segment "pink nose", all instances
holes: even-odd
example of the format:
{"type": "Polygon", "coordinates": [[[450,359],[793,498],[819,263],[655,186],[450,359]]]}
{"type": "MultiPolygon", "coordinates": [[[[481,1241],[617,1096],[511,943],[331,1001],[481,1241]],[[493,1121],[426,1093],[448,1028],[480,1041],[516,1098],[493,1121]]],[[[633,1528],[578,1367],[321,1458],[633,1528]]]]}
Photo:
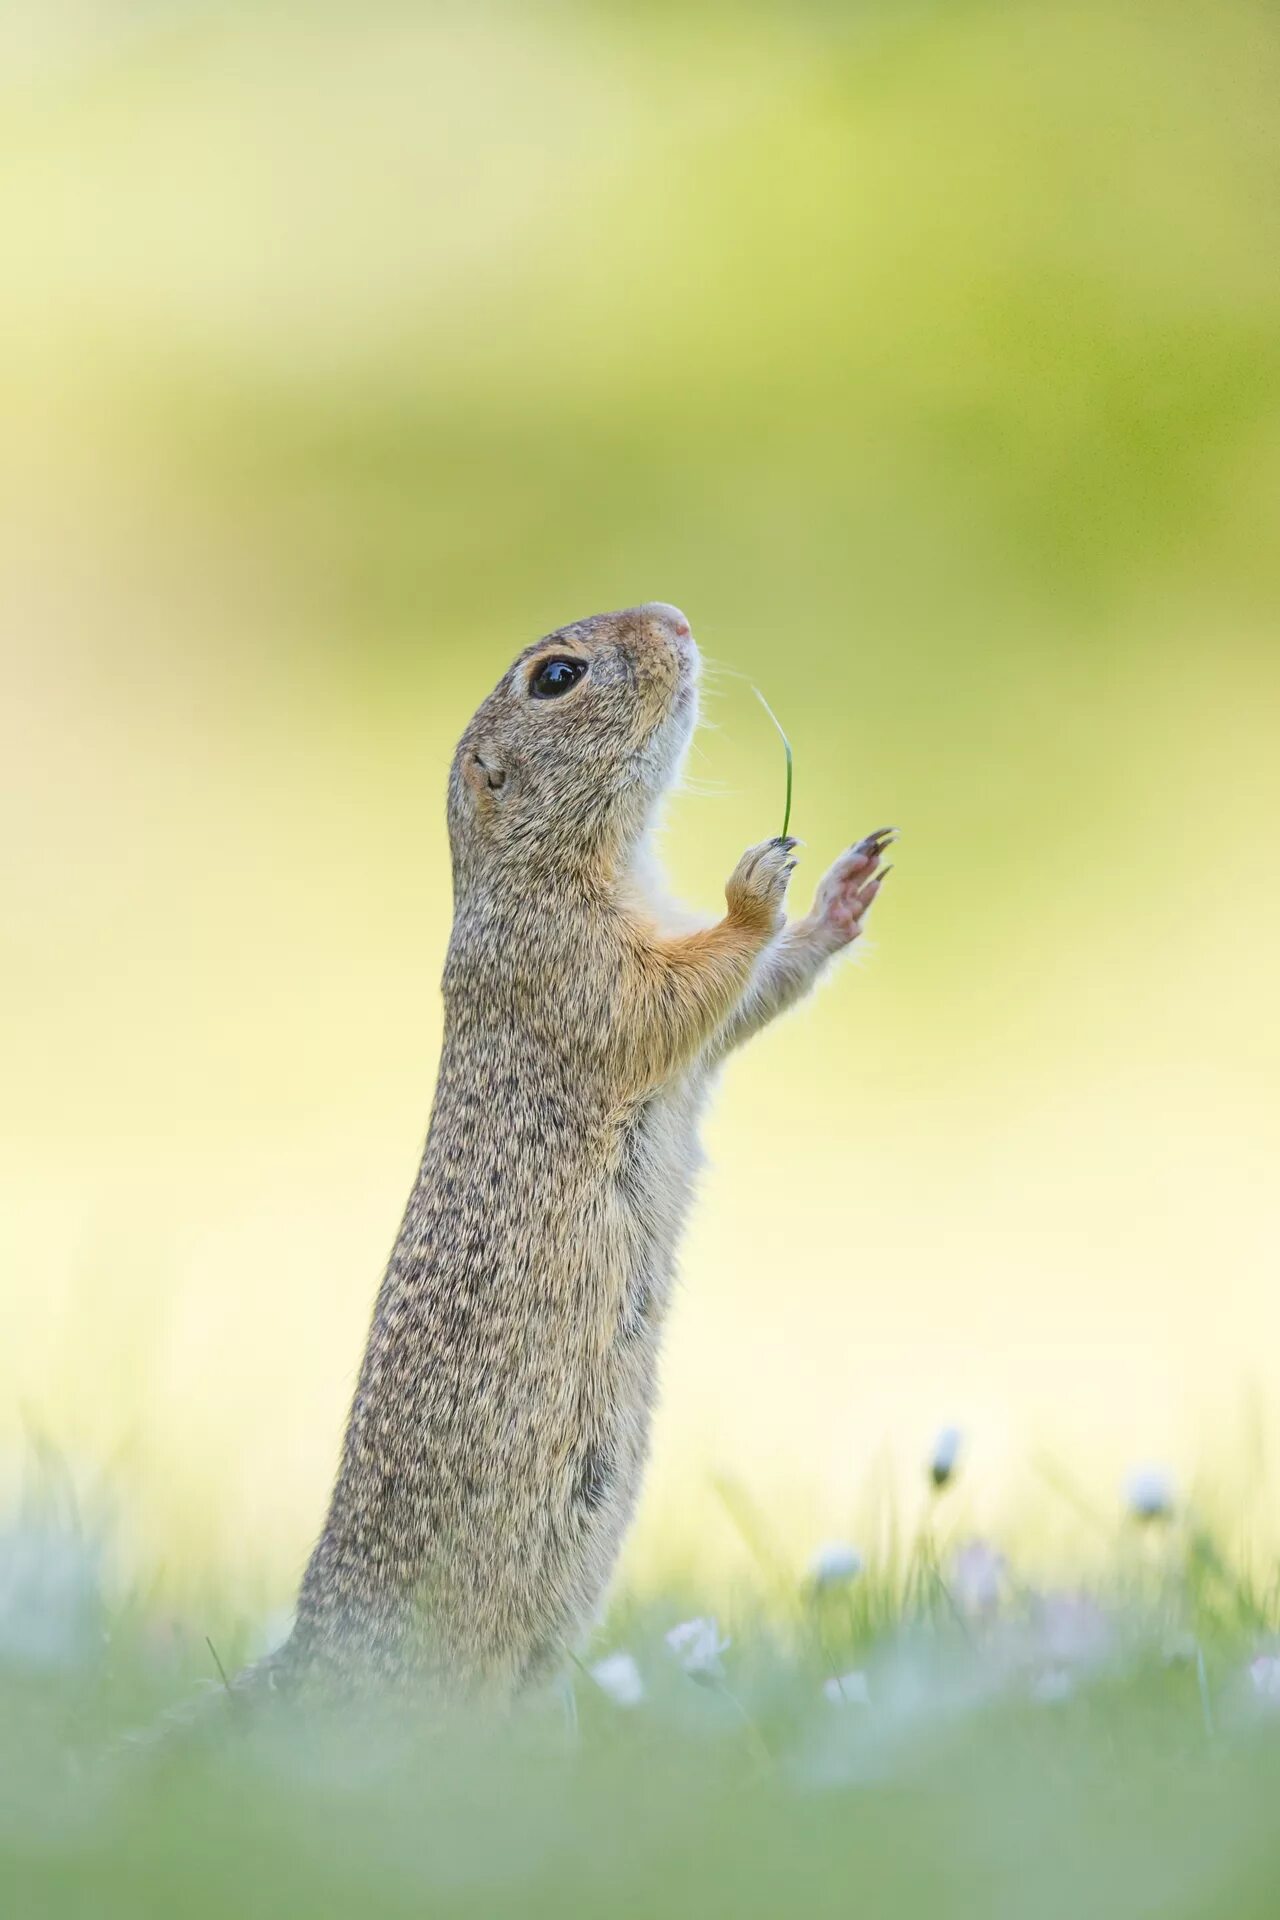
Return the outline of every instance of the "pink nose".
{"type": "Polygon", "coordinates": [[[680,609],[669,603],[656,601],[646,604],[644,611],[649,614],[663,619],[669,623],[677,638],[687,637],[691,633],[690,623],[680,609]]]}

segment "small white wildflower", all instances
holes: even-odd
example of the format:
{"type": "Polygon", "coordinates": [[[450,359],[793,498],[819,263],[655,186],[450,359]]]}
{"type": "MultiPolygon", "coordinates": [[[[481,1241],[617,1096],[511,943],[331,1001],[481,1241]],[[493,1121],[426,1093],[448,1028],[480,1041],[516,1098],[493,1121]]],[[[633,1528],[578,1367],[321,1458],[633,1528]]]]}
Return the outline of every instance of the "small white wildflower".
{"type": "Polygon", "coordinates": [[[1069,1672],[1060,1667],[1048,1667],[1041,1672],[1031,1684],[1031,1698],[1041,1705],[1058,1705],[1071,1697],[1075,1690],[1075,1682],[1069,1672]]]}
{"type": "Polygon", "coordinates": [[[852,1704],[868,1705],[870,1701],[868,1682],[865,1672],[857,1669],[844,1674],[826,1679],[823,1684],[823,1696],[829,1703],[839,1706],[852,1704]]]}
{"type": "Polygon", "coordinates": [[[1096,1667],[1104,1663],[1112,1651],[1115,1636],[1112,1620],[1095,1599],[1083,1592],[1052,1591],[1036,1596],[1033,1615],[1040,1653],[1050,1666],[1072,1668],[1096,1667]]]}
{"type": "Polygon", "coordinates": [[[956,1603],[962,1612],[971,1617],[994,1614],[998,1606],[1006,1565],[1005,1557],[984,1541],[976,1539],[963,1544],[952,1556],[949,1569],[949,1584],[956,1603]]]}
{"type": "Polygon", "coordinates": [[[948,1425],[941,1429],[936,1437],[929,1462],[929,1476],[935,1488],[941,1489],[947,1485],[955,1474],[963,1439],[962,1431],[956,1426],[948,1425]]]}
{"type": "Polygon", "coordinates": [[[1250,1663],[1249,1678],[1255,1697],[1269,1707],[1280,1708],[1280,1657],[1273,1655],[1259,1655],[1250,1663]]]}
{"type": "Polygon", "coordinates": [[[1140,1520],[1148,1521],[1170,1518],[1176,1503],[1172,1477],[1164,1467],[1149,1464],[1137,1468],[1130,1473],[1126,1482],[1126,1498],[1131,1513],[1140,1520]]]}
{"type": "Polygon", "coordinates": [[[251,1635],[248,1648],[249,1656],[252,1660],[262,1659],[278,1651],[289,1638],[295,1623],[294,1609],[285,1607],[273,1610],[262,1618],[251,1635]]]}
{"type": "Polygon", "coordinates": [[[822,1545],[814,1554],[809,1564],[809,1582],[814,1589],[827,1589],[853,1582],[864,1569],[863,1556],[854,1546],[843,1542],[829,1542],[822,1545]]]}
{"type": "Polygon", "coordinates": [[[637,1706],[644,1699],[644,1686],[636,1660],[626,1651],[617,1651],[607,1656],[591,1667],[590,1673],[597,1686],[618,1706],[625,1708],[637,1706]]]}
{"type": "Polygon", "coordinates": [[[687,1674],[693,1677],[717,1677],[721,1671],[721,1656],[731,1643],[728,1637],[721,1639],[717,1622],[711,1617],[700,1617],[678,1624],[665,1634],[666,1644],[687,1674]]]}

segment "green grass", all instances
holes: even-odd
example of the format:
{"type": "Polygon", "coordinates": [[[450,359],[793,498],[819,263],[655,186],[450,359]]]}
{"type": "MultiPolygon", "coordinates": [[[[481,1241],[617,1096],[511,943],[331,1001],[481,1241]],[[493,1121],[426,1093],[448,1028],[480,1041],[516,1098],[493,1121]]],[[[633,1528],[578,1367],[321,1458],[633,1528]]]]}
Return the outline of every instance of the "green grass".
{"type": "Polygon", "coordinates": [[[698,1609],[696,1593],[618,1605],[562,1691],[504,1719],[314,1720],[278,1709],[248,1725],[229,1713],[204,1636],[229,1668],[252,1649],[253,1633],[213,1599],[178,1624],[153,1596],[111,1587],[106,1546],[90,1525],[46,1507],[15,1518],[0,1551],[0,1911],[13,1916],[555,1914],[835,1914],[959,1916],[1274,1916],[1280,1884],[1280,1702],[1262,1699],[1249,1665],[1275,1643],[1277,1594],[1231,1570],[1211,1539],[1188,1518],[1121,1531],[1106,1584],[1091,1596],[1038,1593],[980,1551],[964,1566],[927,1531],[901,1559],[821,1591],[739,1593],[720,1618],[730,1643],[715,1673],[691,1678],[666,1643],[666,1630],[698,1609]],[[122,1747],[118,1739],[202,1687],[200,1731],[122,1747]],[[635,1657],[645,1698],[621,1707],[591,1677],[590,1666],[619,1648],[635,1657]],[[866,1678],[843,1705],[827,1699],[823,1683],[851,1671],[866,1678]]]}
{"type": "Polygon", "coordinates": [[[779,838],[785,839],[788,835],[791,816],[793,789],[793,750],[789,739],[760,688],[753,688],[756,696],[777,731],[783,747],[785,759],[785,790],[783,820],[779,838]]]}

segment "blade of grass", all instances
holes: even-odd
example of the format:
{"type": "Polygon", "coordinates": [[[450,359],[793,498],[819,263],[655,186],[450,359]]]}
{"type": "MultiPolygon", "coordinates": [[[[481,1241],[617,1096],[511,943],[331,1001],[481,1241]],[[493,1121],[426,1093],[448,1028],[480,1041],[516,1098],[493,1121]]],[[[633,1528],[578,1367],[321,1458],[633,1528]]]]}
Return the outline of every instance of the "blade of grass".
{"type": "Polygon", "coordinates": [[[753,686],[753,691],[774,725],[783,744],[786,764],[784,817],[780,837],[786,838],[788,834],[792,803],[793,769],[793,753],[789,739],[764,695],[759,688],[753,686]]]}
{"type": "Polygon", "coordinates": [[[224,1665],[210,1637],[205,1634],[205,1643],[212,1657],[218,1672],[223,1687],[229,1697],[233,1696],[233,1690],[224,1665]]]}

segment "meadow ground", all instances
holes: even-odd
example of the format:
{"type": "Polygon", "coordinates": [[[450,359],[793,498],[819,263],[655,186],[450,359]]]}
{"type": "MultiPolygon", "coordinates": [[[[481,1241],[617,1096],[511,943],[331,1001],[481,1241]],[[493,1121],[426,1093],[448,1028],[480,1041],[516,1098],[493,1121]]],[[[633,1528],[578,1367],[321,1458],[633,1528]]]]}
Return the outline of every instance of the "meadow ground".
{"type": "Polygon", "coordinates": [[[1129,1518],[1117,1533],[1106,1577],[1089,1591],[1033,1589],[989,1542],[948,1540],[933,1525],[880,1565],[832,1548],[799,1590],[784,1591],[766,1568],[710,1621],[695,1590],[618,1603],[560,1693],[500,1722],[323,1724],[278,1712],[248,1725],[227,1707],[208,1642],[230,1668],[272,1629],[235,1618],[215,1596],[175,1614],[154,1592],[120,1590],[95,1526],[46,1498],[12,1519],[0,1559],[0,1910],[18,1920],[150,1915],[472,1915],[827,1914],[1048,1917],[1152,1915],[1247,1920],[1280,1912],[1280,1614],[1276,1584],[1229,1567],[1211,1536],[1186,1513],[1129,1518]],[[203,1688],[200,1732],[121,1746],[118,1738],[203,1688]]]}

